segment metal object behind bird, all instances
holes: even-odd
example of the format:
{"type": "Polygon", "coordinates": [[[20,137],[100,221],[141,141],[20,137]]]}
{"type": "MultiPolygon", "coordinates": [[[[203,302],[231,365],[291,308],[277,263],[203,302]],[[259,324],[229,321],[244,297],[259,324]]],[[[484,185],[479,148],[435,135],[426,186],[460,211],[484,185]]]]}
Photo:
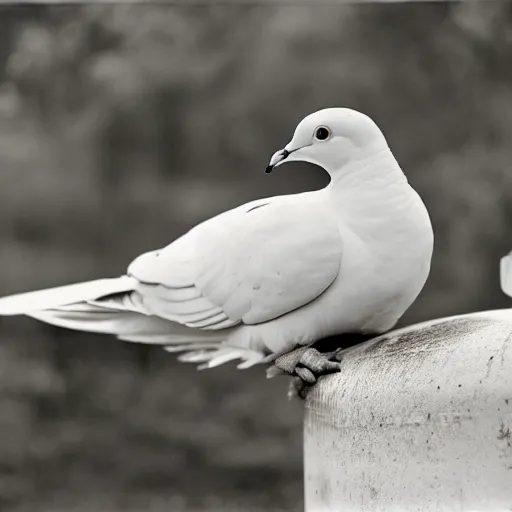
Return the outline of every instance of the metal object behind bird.
{"type": "Polygon", "coordinates": [[[393,332],[346,350],[341,373],[322,378],[306,400],[304,441],[305,459],[305,499],[307,512],[341,511],[345,512],[408,511],[510,511],[512,506],[512,309],[478,313],[428,322],[393,332]]]}
{"type": "Polygon", "coordinates": [[[512,252],[500,259],[500,282],[502,291],[506,294],[512,297],[512,252]]]}

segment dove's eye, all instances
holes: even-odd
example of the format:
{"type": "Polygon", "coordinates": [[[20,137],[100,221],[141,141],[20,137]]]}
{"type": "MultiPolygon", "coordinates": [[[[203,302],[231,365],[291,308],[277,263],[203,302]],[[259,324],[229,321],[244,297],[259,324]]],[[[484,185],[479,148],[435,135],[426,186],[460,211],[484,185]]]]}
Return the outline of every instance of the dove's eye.
{"type": "Polygon", "coordinates": [[[331,137],[331,133],[330,129],[324,126],[319,126],[321,127],[316,128],[314,135],[315,140],[324,141],[330,138],[331,137]]]}

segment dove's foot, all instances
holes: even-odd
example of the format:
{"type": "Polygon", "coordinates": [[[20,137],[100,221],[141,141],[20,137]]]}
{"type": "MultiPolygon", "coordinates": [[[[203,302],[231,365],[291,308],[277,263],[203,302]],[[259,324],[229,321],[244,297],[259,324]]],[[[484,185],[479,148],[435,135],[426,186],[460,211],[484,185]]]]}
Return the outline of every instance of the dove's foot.
{"type": "Polygon", "coordinates": [[[318,341],[309,347],[301,347],[280,356],[275,359],[272,366],[267,371],[267,376],[271,377],[280,374],[287,374],[292,376],[288,393],[289,398],[299,397],[304,399],[311,388],[320,376],[341,371],[340,363],[344,350],[354,345],[359,344],[376,336],[376,334],[347,334],[329,337],[318,341]]]}
{"type": "Polygon", "coordinates": [[[268,370],[267,375],[271,376],[277,373],[286,373],[294,377],[291,382],[287,397],[292,398],[296,396],[305,399],[308,389],[316,383],[318,377],[331,373],[339,372],[341,368],[339,362],[330,360],[328,356],[324,355],[314,348],[308,347],[301,347],[292,351],[282,355],[275,359],[272,367],[268,370]]]}

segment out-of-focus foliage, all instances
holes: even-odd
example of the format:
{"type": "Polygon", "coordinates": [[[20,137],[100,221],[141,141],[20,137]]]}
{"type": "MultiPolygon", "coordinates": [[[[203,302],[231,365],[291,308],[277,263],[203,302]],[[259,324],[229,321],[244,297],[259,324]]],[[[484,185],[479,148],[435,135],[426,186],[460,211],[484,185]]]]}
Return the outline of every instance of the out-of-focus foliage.
{"type": "MultiPolygon", "coordinates": [[[[431,279],[402,323],[474,310],[506,306],[509,301],[499,292],[498,261],[512,246],[512,67],[512,3],[471,3],[338,6],[141,6],[0,7],[0,290],[3,294],[121,273],[136,254],[162,246],[201,220],[253,198],[321,187],[327,182],[322,170],[301,164],[285,166],[269,178],[261,174],[271,153],[287,141],[297,122],[307,113],[328,106],[349,106],[366,112],[380,124],[407,176],[426,201],[435,227],[436,243],[431,279]]],[[[300,405],[286,402],[284,381],[265,381],[263,368],[237,373],[232,367],[199,373],[157,349],[126,345],[106,337],[71,333],[23,319],[0,320],[0,507],[10,511],[62,511],[299,510],[302,500],[300,405]]]]}

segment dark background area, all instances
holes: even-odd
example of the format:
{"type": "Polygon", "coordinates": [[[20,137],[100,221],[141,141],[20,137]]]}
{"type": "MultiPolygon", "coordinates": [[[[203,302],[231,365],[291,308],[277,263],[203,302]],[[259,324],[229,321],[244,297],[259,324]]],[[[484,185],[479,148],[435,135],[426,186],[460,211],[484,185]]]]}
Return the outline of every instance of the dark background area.
{"type": "MultiPolygon", "coordinates": [[[[271,154],[288,142],[298,121],[311,112],[328,106],[346,106],[366,112],[379,123],[409,180],[425,200],[434,224],[436,244],[431,276],[421,296],[401,321],[402,325],[435,317],[511,305],[499,288],[498,259],[512,248],[512,4],[495,2],[341,6],[202,6],[120,5],[0,7],[0,295],[124,273],[127,264],[140,253],[165,245],[201,220],[254,198],[319,188],[328,181],[322,170],[305,164],[288,164],[269,177],[262,174],[271,154]]],[[[26,318],[1,318],[0,323],[0,510],[9,512],[184,511],[294,511],[302,509],[302,404],[286,400],[287,379],[266,380],[263,366],[239,373],[231,365],[200,373],[157,348],[125,344],[109,337],[62,331],[26,318]]]]}

